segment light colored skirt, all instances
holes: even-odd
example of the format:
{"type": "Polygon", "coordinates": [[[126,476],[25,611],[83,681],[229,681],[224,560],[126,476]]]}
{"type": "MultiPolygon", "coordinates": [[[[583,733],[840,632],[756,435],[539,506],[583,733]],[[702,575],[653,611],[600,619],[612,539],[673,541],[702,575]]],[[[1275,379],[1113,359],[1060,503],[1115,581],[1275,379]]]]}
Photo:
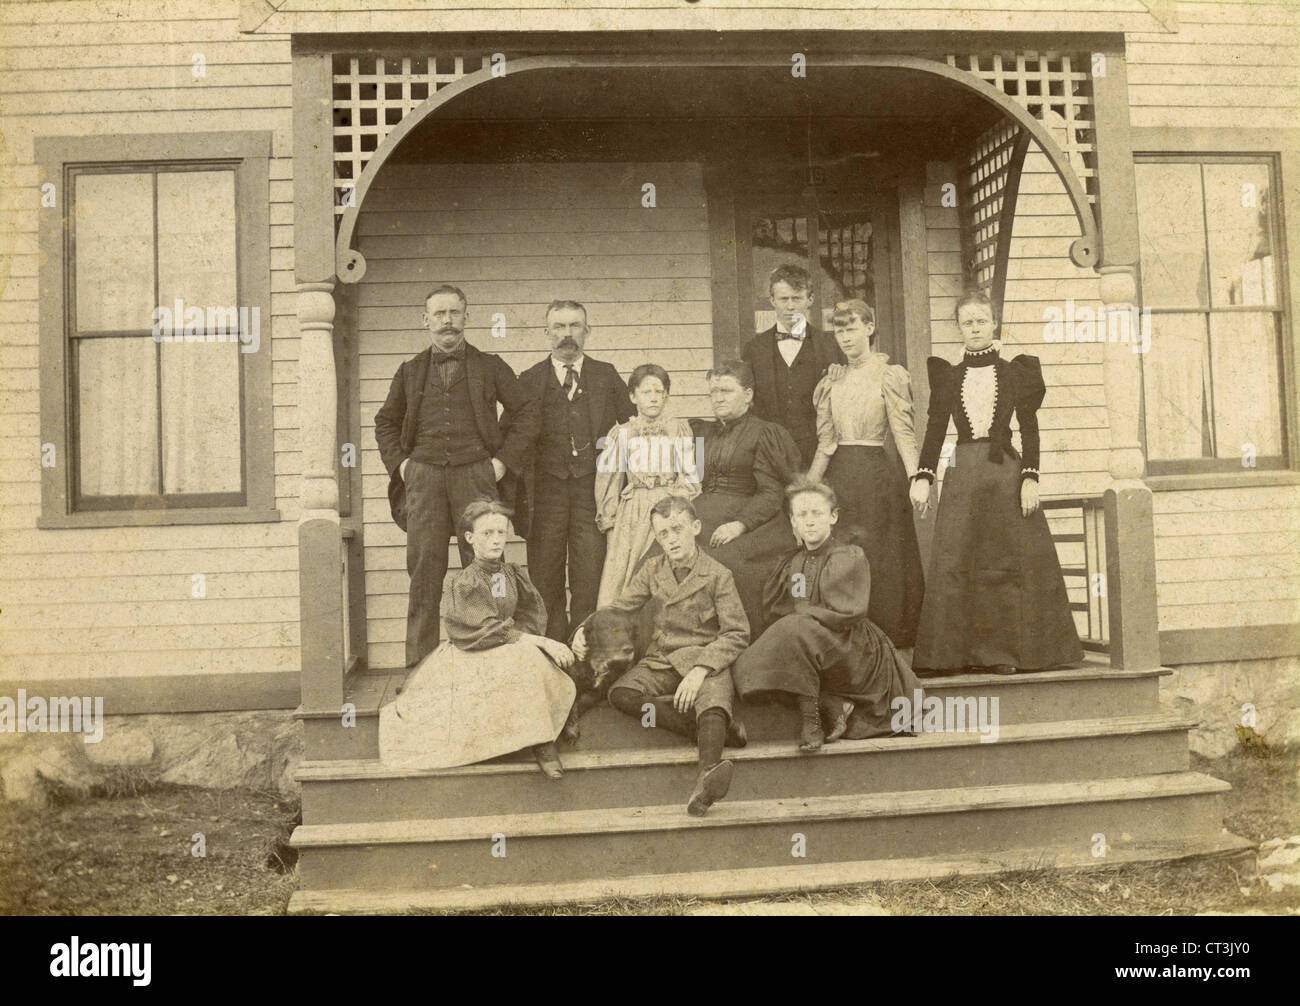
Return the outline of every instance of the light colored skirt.
{"type": "Polygon", "coordinates": [[[388,766],[417,769],[437,769],[471,764],[557,739],[577,693],[572,680],[531,643],[517,642],[479,651],[462,651],[445,641],[412,671],[400,696],[380,710],[379,736],[380,760],[388,766]]]}
{"type": "Polygon", "coordinates": [[[617,598],[628,583],[643,557],[655,541],[650,522],[650,512],[654,505],[667,496],[674,494],[672,486],[638,487],[632,490],[628,498],[620,500],[614,525],[607,537],[607,546],[597,601],[598,607],[604,607],[617,598]]]}

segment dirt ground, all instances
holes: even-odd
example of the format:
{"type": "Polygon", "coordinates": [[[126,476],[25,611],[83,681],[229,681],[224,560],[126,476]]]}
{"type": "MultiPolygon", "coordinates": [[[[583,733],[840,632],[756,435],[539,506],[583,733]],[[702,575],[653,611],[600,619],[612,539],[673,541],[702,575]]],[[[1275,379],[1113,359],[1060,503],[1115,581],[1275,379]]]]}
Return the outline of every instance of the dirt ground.
{"type": "MultiPolygon", "coordinates": [[[[293,851],[285,844],[299,812],[296,804],[266,793],[157,787],[125,795],[57,798],[41,811],[0,805],[0,915],[282,915],[296,884],[293,851]]],[[[1271,894],[1235,861],[1207,861],[1153,866],[1128,866],[1073,873],[1048,872],[872,885],[811,894],[748,899],[745,904],[760,912],[765,904],[792,914],[865,912],[916,915],[992,915],[1011,914],[1106,915],[1193,914],[1204,911],[1300,914],[1300,887],[1271,894]]],[[[1300,834],[1300,753],[1238,753],[1213,762],[1193,758],[1193,768],[1233,783],[1225,802],[1225,827],[1255,842],[1300,834]]],[[[486,914],[592,915],[687,914],[713,910],[717,904],[678,898],[494,911],[486,914]]]]}

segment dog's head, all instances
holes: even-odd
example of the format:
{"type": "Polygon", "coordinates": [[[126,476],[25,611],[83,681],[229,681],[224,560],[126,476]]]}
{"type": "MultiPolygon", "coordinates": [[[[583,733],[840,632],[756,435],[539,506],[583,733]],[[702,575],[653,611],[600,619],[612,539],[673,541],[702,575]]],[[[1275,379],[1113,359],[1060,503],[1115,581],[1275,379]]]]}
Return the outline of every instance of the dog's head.
{"type": "Polygon", "coordinates": [[[595,688],[599,689],[609,684],[615,676],[630,668],[635,661],[632,619],[628,614],[605,608],[596,611],[587,622],[585,633],[588,648],[587,661],[592,668],[595,688]]]}

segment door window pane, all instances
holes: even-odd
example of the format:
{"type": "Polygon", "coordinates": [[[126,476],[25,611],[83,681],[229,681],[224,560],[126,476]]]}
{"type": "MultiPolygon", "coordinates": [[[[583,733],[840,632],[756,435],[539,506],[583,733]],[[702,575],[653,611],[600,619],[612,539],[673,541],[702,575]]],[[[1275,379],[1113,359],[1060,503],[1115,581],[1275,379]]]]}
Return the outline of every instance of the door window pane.
{"type": "Polygon", "coordinates": [[[150,331],[155,303],[153,204],[153,180],[151,174],[77,174],[74,181],[76,302],[77,331],[150,331]]]}
{"type": "Polygon", "coordinates": [[[817,280],[815,304],[820,306],[824,330],[831,328],[829,320],[836,302],[848,299],[861,299],[873,307],[877,307],[874,277],[874,253],[873,230],[869,212],[851,213],[822,213],[819,229],[820,268],[817,280]]]}
{"type": "Polygon", "coordinates": [[[158,490],[158,424],[156,382],[156,342],[148,335],[141,337],[105,337],[76,339],[79,477],[81,494],[93,496],[155,494],[158,490]]]}
{"type": "Polygon", "coordinates": [[[1136,164],[1138,210],[1143,301],[1147,307],[1174,307],[1209,306],[1200,164],[1162,163],[1136,164]]]}
{"type": "Polygon", "coordinates": [[[794,265],[807,271],[809,263],[808,231],[807,218],[802,216],[773,217],[756,218],[753,222],[751,233],[751,270],[754,299],[754,331],[762,332],[776,324],[776,314],[771,305],[768,283],[771,272],[783,265],[794,265]]]}

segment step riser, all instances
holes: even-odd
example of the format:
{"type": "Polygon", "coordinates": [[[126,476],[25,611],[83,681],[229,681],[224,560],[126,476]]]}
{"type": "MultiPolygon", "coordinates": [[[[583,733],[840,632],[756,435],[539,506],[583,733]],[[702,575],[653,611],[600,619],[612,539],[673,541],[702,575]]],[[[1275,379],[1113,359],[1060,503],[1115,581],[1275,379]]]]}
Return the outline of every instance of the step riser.
{"type": "MultiPolygon", "coordinates": [[[[748,800],[1026,783],[1075,781],[1187,770],[1186,730],[1173,729],[1159,732],[961,747],[739,760],[729,800],[748,800]]],[[[322,824],[519,813],[522,807],[534,812],[626,807],[631,793],[640,806],[669,805],[683,802],[694,780],[695,765],[640,765],[571,770],[564,780],[552,782],[533,769],[507,775],[308,781],[301,786],[304,822],[322,824]]]]}
{"type": "Polygon", "coordinates": [[[364,846],[309,847],[301,850],[298,870],[303,889],[427,889],[519,883],[540,883],[701,870],[718,870],[998,851],[1015,844],[1074,850],[1087,849],[1100,832],[1112,846],[1154,840],[1191,840],[1221,830],[1221,811],[1219,794],[1191,794],[1166,797],[888,817],[766,823],[739,823],[730,827],[687,827],[678,831],[620,832],[506,838],[506,856],[493,857],[491,833],[474,840],[364,846]],[[795,833],[803,834],[806,856],[802,861],[791,855],[795,833]]]}
{"type": "MultiPolygon", "coordinates": [[[[1003,725],[1151,714],[1157,711],[1159,682],[1158,676],[1105,678],[1063,681],[1046,679],[1032,682],[1028,674],[1014,679],[1016,683],[993,681],[969,685],[942,685],[943,678],[924,681],[929,694],[998,697],[998,721],[1003,725]]],[[[341,718],[304,719],[304,751],[308,760],[378,758],[378,715],[358,713],[355,726],[343,727],[341,718]]],[[[744,719],[752,741],[793,739],[798,736],[798,717],[790,708],[758,707],[744,711],[744,719]]],[[[636,721],[629,717],[625,726],[587,732],[578,749],[609,748],[644,745],[647,740],[636,721]]]]}

